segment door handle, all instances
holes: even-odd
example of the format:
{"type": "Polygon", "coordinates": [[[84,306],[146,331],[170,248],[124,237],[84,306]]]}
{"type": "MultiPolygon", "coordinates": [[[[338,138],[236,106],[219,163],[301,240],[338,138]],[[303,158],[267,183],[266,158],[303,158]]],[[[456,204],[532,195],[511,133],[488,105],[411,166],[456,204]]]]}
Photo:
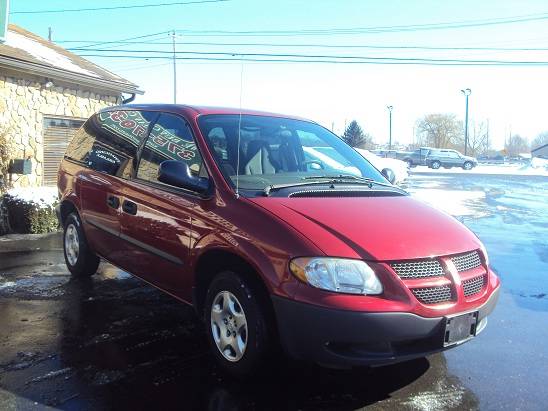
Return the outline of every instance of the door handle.
{"type": "Polygon", "coordinates": [[[120,204],[120,201],[118,197],[112,195],[108,195],[107,198],[107,205],[112,208],[114,209],[118,209],[120,204]]]}
{"type": "Polygon", "coordinates": [[[122,204],[122,210],[126,213],[133,215],[136,215],[137,213],[137,204],[133,202],[128,200],[124,200],[122,204]]]}

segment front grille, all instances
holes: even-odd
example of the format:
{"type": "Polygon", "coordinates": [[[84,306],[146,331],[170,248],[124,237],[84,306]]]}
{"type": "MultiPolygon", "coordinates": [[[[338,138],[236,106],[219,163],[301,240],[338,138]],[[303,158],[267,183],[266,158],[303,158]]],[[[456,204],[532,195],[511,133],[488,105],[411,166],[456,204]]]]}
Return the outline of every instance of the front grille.
{"type": "Polygon", "coordinates": [[[390,265],[400,278],[421,278],[443,276],[444,274],[441,264],[438,260],[424,260],[418,261],[397,263],[393,263],[390,265]]]}
{"type": "Polygon", "coordinates": [[[456,268],[458,272],[466,271],[480,266],[481,262],[479,254],[477,251],[474,251],[469,253],[457,256],[451,259],[456,268]]]}
{"type": "Polygon", "coordinates": [[[445,285],[445,286],[422,288],[416,288],[411,290],[418,300],[425,304],[436,304],[451,301],[452,299],[452,292],[450,286],[445,285]]]}
{"type": "Polygon", "coordinates": [[[486,282],[486,275],[482,275],[477,277],[463,281],[462,283],[464,295],[466,297],[468,297],[478,293],[482,290],[486,282]]]}

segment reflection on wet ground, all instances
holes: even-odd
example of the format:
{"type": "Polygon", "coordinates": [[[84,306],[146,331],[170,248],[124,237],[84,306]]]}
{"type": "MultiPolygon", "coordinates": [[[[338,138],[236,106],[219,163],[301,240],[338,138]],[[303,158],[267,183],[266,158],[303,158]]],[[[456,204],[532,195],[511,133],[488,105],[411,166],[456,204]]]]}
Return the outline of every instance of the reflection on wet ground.
{"type": "Polygon", "coordinates": [[[16,252],[14,244],[0,241],[0,409],[39,409],[48,406],[64,410],[145,409],[276,410],[284,409],[349,410],[369,406],[373,409],[435,410],[442,409],[544,409],[548,395],[539,384],[548,377],[548,326],[548,271],[546,239],[548,193],[548,181],[531,178],[515,181],[495,176],[467,176],[435,177],[412,177],[410,184],[414,189],[469,190],[486,192],[481,216],[468,213],[461,219],[481,237],[489,250],[492,264],[501,276],[504,286],[499,305],[490,319],[490,324],[480,337],[456,349],[424,359],[376,369],[329,370],[284,359],[253,379],[240,381],[227,377],[217,369],[209,353],[202,327],[190,309],[142,282],[105,263],[92,279],[71,279],[66,270],[60,250],[60,235],[54,235],[26,243],[22,252],[16,252]]]}
{"type": "Polygon", "coordinates": [[[1,350],[0,363],[0,404],[24,408],[36,403],[63,409],[196,409],[224,410],[257,409],[355,409],[371,404],[380,408],[415,409],[427,404],[437,404],[444,408],[456,408],[465,404],[472,409],[478,404],[475,397],[447,372],[445,358],[441,355],[378,369],[328,370],[312,365],[283,360],[253,379],[241,381],[228,378],[218,370],[209,354],[203,329],[191,309],[178,303],[155,289],[109,265],[102,266],[100,274],[91,279],[72,279],[63,269],[59,252],[35,251],[31,253],[11,253],[2,255],[0,297],[1,350]]]}

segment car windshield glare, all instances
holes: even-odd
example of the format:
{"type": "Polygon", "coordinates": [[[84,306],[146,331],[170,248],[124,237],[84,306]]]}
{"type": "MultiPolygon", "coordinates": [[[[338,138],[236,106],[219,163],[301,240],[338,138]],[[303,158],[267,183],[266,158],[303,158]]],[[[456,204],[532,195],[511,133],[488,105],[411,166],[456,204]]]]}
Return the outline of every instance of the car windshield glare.
{"type": "Polygon", "coordinates": [[[299,183],[305,181],[313,181],[314,176],[350,175],[368,178],[378,182],[386,183],[386,179],[370,163],[333,133],[312,122],[271,116],[245,115],[229,114],[201,116],[198,120],[200,129],[223,175],[235,187],[237,178],[239,189],[260,191],[271,185],[299,183]]]}

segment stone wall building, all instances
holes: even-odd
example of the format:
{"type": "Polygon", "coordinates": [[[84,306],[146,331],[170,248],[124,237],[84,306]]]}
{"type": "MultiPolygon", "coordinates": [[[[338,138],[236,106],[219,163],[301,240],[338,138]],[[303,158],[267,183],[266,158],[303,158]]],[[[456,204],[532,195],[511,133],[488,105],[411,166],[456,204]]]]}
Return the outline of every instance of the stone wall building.
{"type": "Polygon", "coordinates": [[[58,46],[15,25],[9,25],[5,43],[0,43],[0,133],[6,133],[14,148],[13,159],[27,159],[31,161],[31,175],[10,174],[9,178],[15,187],[22,186],[55,185],[57,169],[66,147],[75,131],[90,115],[104,107],[121,103],[126,99],[142,93],[136,85],[58,46]]]}

